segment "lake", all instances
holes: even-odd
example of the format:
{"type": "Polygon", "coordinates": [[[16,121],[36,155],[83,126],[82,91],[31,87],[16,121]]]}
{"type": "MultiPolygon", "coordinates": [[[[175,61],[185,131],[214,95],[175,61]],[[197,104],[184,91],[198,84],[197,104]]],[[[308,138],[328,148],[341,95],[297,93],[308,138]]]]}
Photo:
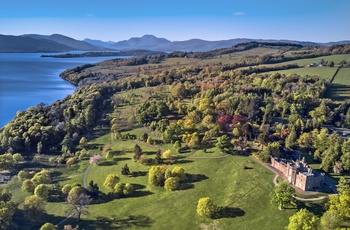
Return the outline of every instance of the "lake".
{"type": "Polygon", "coordinates": [[[73,93],[76,88],[75,86],[64,80],[59,77],[60,73],[69,68],[88,63],[94,63],[118,57],[98,57],[76,58],[42,58],[40,53],[0,53],[0,128],[7,124],[11,120],[13,119],[17,111],[23,111],[42,102],[49,104],[57,100],[62,99],[68,95],[73,93]]]}

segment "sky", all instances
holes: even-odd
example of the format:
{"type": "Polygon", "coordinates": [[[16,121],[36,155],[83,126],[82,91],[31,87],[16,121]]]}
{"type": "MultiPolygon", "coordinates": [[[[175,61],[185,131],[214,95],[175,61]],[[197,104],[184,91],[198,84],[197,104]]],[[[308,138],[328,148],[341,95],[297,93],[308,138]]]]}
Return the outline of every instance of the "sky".
{"type": "Polygon", "coordinates": [[[109,41],[117,41],[126,40],[132,37],[140,37],[146,34],[150,34],[173,41],[180,41],[195,38],[207,40],[224,40],[236,38],[271,39],[284,39],[304,41],[323,42],[350,40],[350,30],[349,26],[350,18],[350,0],[172,0],[75,0],[0,0],[0,34],[10,35],[37,34],[48,35],[58,33],[80,40],[87,38],[109,41]]]}

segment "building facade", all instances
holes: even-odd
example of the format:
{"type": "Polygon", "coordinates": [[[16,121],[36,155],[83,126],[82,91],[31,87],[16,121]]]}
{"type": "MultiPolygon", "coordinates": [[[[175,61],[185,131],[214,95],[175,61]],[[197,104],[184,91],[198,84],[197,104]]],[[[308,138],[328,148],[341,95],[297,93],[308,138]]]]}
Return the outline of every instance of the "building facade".
{"type": "Polygon", "coordinates": [[[322,187],[324,184],[324,173],[320,173],[314,170],[306,163],[304,158],[300,161],[285,160],[275,157],[271,157],[271,165],[285,176],[287,177],[288,182],[305,191],[310,191],[322,187]]]}

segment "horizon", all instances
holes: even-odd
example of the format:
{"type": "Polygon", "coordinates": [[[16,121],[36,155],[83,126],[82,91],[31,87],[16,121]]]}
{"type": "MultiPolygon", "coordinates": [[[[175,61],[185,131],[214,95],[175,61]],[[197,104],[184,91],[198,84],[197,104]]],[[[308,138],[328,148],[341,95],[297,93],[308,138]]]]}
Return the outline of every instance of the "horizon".
{"type": "Polygon", "coordinates": [[[56,33],[52,34],[37,34],[32,33],[28,34],[21,34],[17,35],[9,34],[0,34],[0,35],[9,36],[14,36],[35,35],[40,35],[44,36],[59,35],[65,36],[79,41],[84,41],[85,39],[89,39],[95,41],[101,41],[106,43],[110,42],[112,43],[116,43],[124,41],[127,41],[133,38],[141,38],[145,36],[153,36],[159,39],[165,39],[171,42],[179,42],[191,40],[200,40],[212,42],[239,39],[264,40],[273,40],[278,42],[281,41],[287,41],[308,42],[324,44],[329,43],[335,42],[350,41],[350,39],[342,40],[337,40],[320,42],[308,40],[298,40],[286,39],[280,38],[282,39],[270,38],[257,38],[241,37],[224,39],[216,40],[208,40],[200,38],[192,38],[184,40],[172,40],[168,39],[165,37],[159,37],[155,35],[151,34],[145,34],[141,36],[137,37],[131,37],[127,39],[115,41],[109,40],[104,40],[96,39],[91,37],[87,37],[83,39],[80,40],[73,37],[68,36],[68,35],[56,33]]]}
{"type": "Polygon", "coordinates": [[[102,0],[88,4],[80,0],[72,2],[66,0],[54,1],[37,0],[30,2],[25,2],[18,0],[2,2],[0,12],[0,34],[13,35],[17,36],[25,34],[40,34],[44,35],[61,34],[79,40],[83,40],[87,38],[96,40],[117,42],[149,34],[172,41],[182,41],[192,39],[198,39],[210,41],[226,40],[238,38],[306,41],[322,43],[350,40],[350,31],[344,28],[345,22],[350,20],[350,15],[346,12],[350,5],[350,1],[342,0],[335,2],[330,2],[326,0],[314,1],[304,1],[282,2],[275,0],[270,0],[262,2],[256,1],[221,0],[214,2],[208,0],[199,2],[195,1],[190,2],[181,0],[175,3],[163,2],[158,0],[125,2],[117,2],[109,0],[102,0]],[[22,5],[20,9],[16,9],[18,5],[22,5]]]}

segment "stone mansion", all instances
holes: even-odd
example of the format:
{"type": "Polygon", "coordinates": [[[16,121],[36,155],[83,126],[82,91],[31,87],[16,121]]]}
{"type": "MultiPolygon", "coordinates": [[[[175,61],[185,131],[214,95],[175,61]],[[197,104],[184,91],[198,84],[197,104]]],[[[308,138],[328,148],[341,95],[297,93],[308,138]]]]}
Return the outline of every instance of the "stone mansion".
{"type": "Polygon", "coordinates": [[[283,175],[287,177],[288,182],[305,191],[310,191],[323,186],[324,184],[324,173],[320,173],[314,170],[306,163],[304,157],[301,161],[299,160],[295,161],[289,160],[285,160],[275,157],[271,157],[271,164],[274,168],[283,173],[283,175]]]}

